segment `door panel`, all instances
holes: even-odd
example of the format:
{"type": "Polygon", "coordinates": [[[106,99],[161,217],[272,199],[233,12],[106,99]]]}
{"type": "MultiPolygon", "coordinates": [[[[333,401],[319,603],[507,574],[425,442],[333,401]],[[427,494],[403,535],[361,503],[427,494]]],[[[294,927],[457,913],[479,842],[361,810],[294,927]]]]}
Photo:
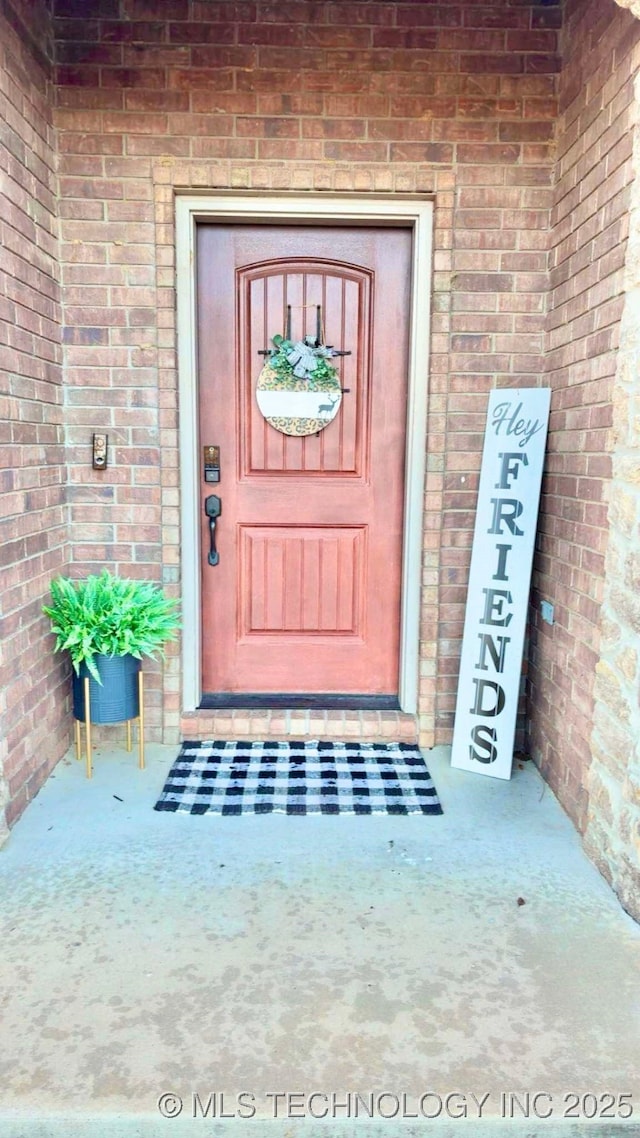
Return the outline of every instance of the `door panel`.
{"type": "Polygon", "coordinates": [[[271,633],[294,633],[298,635],[335,634],[360,636],[362,632],[361,602],[365,572],[364,553],[366,541],[366,527],[308,527],[293,526],[241,527],[240,578],[247,585],[243,589],[244,635],[271,633]]]}
{"type": "Polygon", "coordinates": [[[411,232],[401,229],[205,224],[198,227],[197,258],[200,445],[220,445],[221,479],[215,488],[202,481],[202,679],[204,692],[397,694],[398,686],[411,232]],[[255,397],[256,381],[273,335],[285,332],[287,306],[291,306],[293,340],[316,333],[317,305],[321,306],[325,342],[351,354],[336,360],[345,393],[337,417],[317,435],[300,438],[282,435],[262,418],[255,397]],[[223,505],[215,527],[219,564],[207,565],[209,533],[203,500],[214,489],[223,505]]]}
{"type": "Polygon", "coordinates": [[[291,474],[297,477],[305,474],[358,474],[362,468],[362,445],[365,438],[364,426],[369,408],[369,363],[367,342],[351,348],[352,355],[340,359],[340,373],[343,387],[349,388],[349,397],[344,398],[334,431],[322,430],[319,435],[300,438],[283,435],[273,429],[260,414],[254,394],[258,353],[268,345],[275,330],[284,332],[283,314],[290,303],[299,336],[316,334],[316,304],[309,297],[321,305],[324,326],[331,332],[333,346],[352,341],[353,335],[371,325],[371,275],[328,264],[321,273],[313,263],[298,263],[289,259],[283,266],[251,267],[238,273],[240,304],[240,327],[247,329],[241,368],[243,377],[241,419],[243,426],[243,465],[245,474],[291,474]]]}

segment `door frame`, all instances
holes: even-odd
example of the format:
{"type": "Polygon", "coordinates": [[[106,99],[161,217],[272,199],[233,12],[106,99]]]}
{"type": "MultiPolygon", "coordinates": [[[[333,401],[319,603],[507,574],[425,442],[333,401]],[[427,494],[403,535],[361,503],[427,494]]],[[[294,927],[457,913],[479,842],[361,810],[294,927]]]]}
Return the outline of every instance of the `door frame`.
{"type": "Polygon", "coordinates": [[[432,258],[433,199],[425,196],[329,194],[272,195],[261,193],[193,193],[175,194],[176,262],[181,523],[182,635],[182,711],[196,711],[201,699],[200,480],[197,383],[197,297],[195,267],[196,225],[200,222],[222,222],[287,224],[364,225],[411,228],[413,235],[405,474],[399,678],[399,701],[402,712],[418,713],[420,600],[421,592],[430,323],[432,258]]]}

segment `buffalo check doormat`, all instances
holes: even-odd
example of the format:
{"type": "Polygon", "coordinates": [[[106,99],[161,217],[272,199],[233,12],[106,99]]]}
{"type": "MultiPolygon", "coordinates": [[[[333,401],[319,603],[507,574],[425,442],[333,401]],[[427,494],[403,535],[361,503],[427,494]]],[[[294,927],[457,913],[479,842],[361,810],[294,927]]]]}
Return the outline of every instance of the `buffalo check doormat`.
{"type": "Polygon", "coordinates": [[[398,743],[371,744],[304,740],[296,742],[230,741],[184,742],[154,810],[200,814],[231,815],[281,813],[291,815],[382,814],[399,815],[442,814],[442,808],[425,762],[417,745],[398,743]]]}

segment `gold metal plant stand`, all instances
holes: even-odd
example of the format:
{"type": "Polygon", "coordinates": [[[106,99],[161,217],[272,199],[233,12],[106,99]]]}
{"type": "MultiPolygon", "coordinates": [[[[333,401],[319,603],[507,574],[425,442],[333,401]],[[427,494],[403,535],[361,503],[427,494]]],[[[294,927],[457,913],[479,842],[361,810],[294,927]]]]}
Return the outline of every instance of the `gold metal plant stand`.
{"type": "MultiPolygon", "coordinates": [[[[136,720],[126,720],[126,728],[127,752],[132,752],[132,739],[131,726],[132,722],[137,722],[139,731],[139,769],[145,769],[144,750],[144,674],[141,668],[138,674],[139,708],[139,715],[136,720]]],[[[89,678],[85,677],[84,682],[85,733],[86,749],[86,770],[87,778],[92,778],[92,744],[89,678]]],[[[75,732],[76,760],[82,760],[81,721],[76,718],[75,732]]]]}

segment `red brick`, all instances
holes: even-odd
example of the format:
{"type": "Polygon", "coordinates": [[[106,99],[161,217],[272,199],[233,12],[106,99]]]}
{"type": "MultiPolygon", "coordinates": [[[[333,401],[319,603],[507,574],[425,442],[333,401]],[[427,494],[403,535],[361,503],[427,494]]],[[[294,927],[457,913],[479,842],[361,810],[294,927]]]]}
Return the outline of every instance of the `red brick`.
{"type": "MultiPolygon", "coordinates": [[[[232,22],[220,23],[215,23],[207,21],[192,22],[168,23],[168,37],[171,43],[186,44],[235,44],[235,27],[232,22]]],[[[239,42],[246,42],[240,33],[239,42]]],[[[239,33],[243,32],[241,27],[239,33]]]]}
{"type": "MultiPolygon", "coordinates": [[[[434,340],[431,367],[425,538],[426,582],[421,627],[437,676],[422,677],[421,707],[445,743],[450,739],[484,409],[492,385],[538,382],[542,377],[542,325],[550,302],[546,382],[554,386],[554,417],[549,450],[554,486],[543,498],[537,582],[558,600],[553,639],[534,625],[529,683],[532,737],[545,767],[577,811],[589,728],[589,684],[576,695],[571,661],[585,660],[602,571],[605,490],[610,464],[609,392],[620,311],[620,266],[625,247],[629,166],[630,17],[605,0],[567,3],[566,71],[559,78],[555,50],[561,5],[517,3],[329,3],[295,0],[287,4],[164,0],[127,0],[127,19],[116,0],[95,0],[89,20],[77,0],[58,0],[62,88],[55,120],[60,144],[65,305],[69,477],[60,466],[55,490],[65,482],[72,511],[71,549],[77,566],[98,564],[98,555],[128,558],[139,573],[179,563],[173,516],[178,497],[165,499],[166,521],[154,492],[177,495],[177,454],[169,445],[159,454],[155,422],[169,440],[175,425],[172,188],[237,185],[287,192],[297,188],[436,190],[434,340]],[[88,429],[104,416],[114,434],[117,459],[99,483],[87,463],[88,429]],[[554,172],[553,132],[559,90],[568,115],[559,121],[558,204],[549,234],[549,194],[554,172]],[[563,699],[580,708],[579,754],[564,742],[563,699]],[[550,235],[557,267],[547,295],[546,246],[550,235]],[[156,307],[153,286],[157,273],[163,285],[156,307]],[[138,531],[137,509],[150,510],[138,531]],[[615,101],[599,108],[603,91],[615,101]]],[[[62,415],[56,317],[35,297],[24,304],[18,274],[26,238],[55,261],[52,160],[34,208],[26,197],[34,187],[18,180],[6,217],[2,260],[12,258],[14,282],[1,290],[12,373],[19,360],[29,404],[46,365],[55,373],[45,402],[56,422],[15,422],[15,434],[0,446],[1,490],[20,499],[19,472],[38,468],[39,428],[59,429],[62,415]]],[[[8,542],[41,541],[45,500],[30,499],[41,515],[31,531],[15,531],[8,542]]],[[[21,739],[14,737],[24,786],[35,786],[21,739]]],[[[164,695],[167,714],[180,710],[174,689],[164,695]]],[[[46,121],[37,128],[42,141],[53,137],[46,121]]],[[[160,726],[160,682],[152,712],[160,726]]],[[[29,67],[21,60],[21,82],[28,82],[29,67]]],[[[16,578],[12,591],[29,587],[16,578]]]]}
{"type": "Polygon", "coordinates": [[[123,194],[122,182],[96,178],[64,178],[60,179],[60,189],[62,197],[90,197],[96,199],[105,199],[122,198],[123,194]]]}
{"type": "Polygon", "coordinates": [[[174,68],[188,66],[191,60],[192,49],[188,46],[157,44],[141,44],[134,42],[122,44],[122,64],[126,67],[170,67],[174,68]]]}
{"type": "MultiPolygon", "coordinates": [[[[291,95],[278,92],[268,93],[257,95],[257,102],[250,110],[255,112],[256,106],[261,115],[270,116],[284,115],[315,116],[321,116],[324,109],[328,117],[339,116],[347,118],[349,113],[339,110],[331,110],[329,104],[325,105],[322,95],[318,93],[307,93],[291,95]]],[[[236,113],[242,113],[241,109],[237,109],[236,113]]]]}
{"type": "Polygon", "coordinates": [[[407,25],[411,26],[422,25],[437,27],[460,26],[462,22],[462,8],[452,5],[413,5],[409,4],[396,7],[396,19],[399,26],[407,25]]]}
{"type": "Polygon", "coordinates": [[[375,48],[411,48],[434,51],[439,44],[440,36],[438,32],[426,29],[406,28],[373,28],[371,44],[375,48]]]}
{"type": "MultiPolygon", "coordinates": [[[[344,118],[334,119],[326,118],[303,119],[301,123],[302,136],[312,138],[347,139],[364,138],[366,131],[366,122],[344,118]]],[[[370,133],[370,138],[379,137],[374,133],[370,133]]]]}
{"type": "MultiPolygon", "coordinates": [[[[186,91],[183,97],[186,101],[186,107],[177,109],[187,109],[190,99],[191,109],[194,113],[206,113],[221,112],[242,115],[255,113],[258,108],[258,98],[254,93],[237,91],[229,92],[205,91],[192,91],[190,95],[186,91]]],[[[272,113],[265,108],[263,113],[272,113]]]]}
{"type": "Polygon", "coordinates": [[[453,119],[456,112],[456,101],[453,97],[431,98],[420,96],[400,96],[396,95],[391,97],[389,105],[389,113],[392,118],[429,119],[453,119]]]}
{"type": "Polygon", "coordinates": [[[554,53],[557,49],[557,35],[555,31],[545,30],[528,30],[526,31],[508,31],[506,38],[506,47],[508,51],[544,53],[554,53]]]}
{"type": "Polygon", "coordinates": [[[530,54],[525,55],[525,65],[524,69],[526,73],[545,74],[550,74],[559,72],[561,68],[561,60],[560,56],[552,54],[540,54],[538,55],[530,54]]]}
{"type": "Polygon", "coordinates": [[[492,53],[503,52],[505,48],[505,30],[451,29],[440,29],[437,34],[438,47],[442,50],[449,50],[467,52],[471,51],[492,53]]]}
{"type": "MultiPolygon", "coordinates": [[[[576,806],[578,796],[573,787],[584,780],[590,757],[586,746],[578,753],[565,745],[567,700],[581,711],[580,733],[589,738],[593,705],[593,655],[576,691],[567,661],[581,657],[597,634],[598,605],[590,599],[601,595],[603,568],[602,552],[607,540],[600,479],[567,477],[591,470],[606,479],[610,469],[609,444],[610,401],[604,391],[598,404],[597,382],[611,372],[611,336],[593,331],[604,297],[618,316],[616,290],[622,287],[614,276],[606,288],[606,258],[613,253],[613,264],[621,261],[616,245],[623,251],[627,234],[619,233],[593,247],[593,235],[603,233],[602,222],[597,216],[597,204],[620,191],[614,188],[615,170],[587,154],[595,134],[589,130],[599,114],[608,117],[611,109],[596,102],[587,107],[585,76],[599,74],[599,90],[606,90],[613,64],[603,35],[613,19],[619,27],[627,17],[608,6],[589,3],[569,10],[570,26],[567,31],[567,65],[560,84],[560,108],[568,112],[559,122],[559,154],[571,153],[581,172],[581,213],[596,224],[579,223],[577,205],[554,216],[552,246],[558,267],[549,320],[550,335],[562,337],[562,349],[549,351],[547,381],[555,387],[554,431],[549,448],[565,475],[549,477],[541,520],[548,555],[540,562],[536,582],[542,596],[558,595],[562,600],[552,643],[545,640],[543,625],[534,633],[534,663],[530,673],[530,707],[545,692],[543,708],[533,725],[532,738],[539,760],[578,825],[584,821],[585,803],[576,806]],[[570,757],[573,765],[572,787],[563,775],[570,757]],[[557,636],[567,629],[574,635],[564,643],[557,636]],[[575,568],[577,555],[583,565],[579,574],[575,568]],[[602,280],[604,291],[600,296],[597,281],[602,280]]],[[[575,185],[575,169],[563,163],[558,184],[558,200],[569,201],[575,185]]],[[[613,116],[617,129],[624,113],[624,98],[613,116]]],[[[547,26],[538,8],[533,14],[533,26],[547,26]]],[[[572,714],[569,731],[577,732],[576,717],[572,714]]]]}
{"type": "MultiPolygon", "coordinates": [[[[147,22],[124,20],[102,20],[100,26],[100,36],[105,43],[112,42],[132,42],[148,44],[164,40],[165,30],[163,24],[151,21],[147,22]]],[[[61,34],[66,37],[69,33],[66,28],[62,28],[61,34]]],[[[89,38],[88,33],[83,36],[73,38],[89,38]]]]}
{"type": "MultiPolygon", "coordinates": [[[[101,25],[98,20],[87,19],[85,14],[85,19],[57,18],[53,20],[53,31],[57,43],[73,40],[77,40],[89,42],[97,42],[100,37],[100,29],[101,25]]],[[[104,27],[107,21],[103,21],[102,27],[104,27]]]]}
{"type": "Polygon", "coordinates": [[[269,138],[298,138],[300,134],[300,125],[298,121],[276,117],[255,117],[246,118],[238,117],[236,124],[236,129],[238,137],[269,138]]]}
{"type": "Polygon", "coordinates": [[[516,53],[509,53],[491,54],[479,53],[478,55],[472,54],[461,54],[460,59],[460,67],[462,71],[470,74],[479,73],[492,73],[501,75],[510,75],[522,73],[525,69],[523,56],[516,53]]]}
{"type": "MultiPolygon", "coordinates": [[[[337,48],[358,49],[368,49],[372,43],[372,37],[370,29],[364,26],[350,27],[343,25],[322,26],[318,25],[310,25],[305,28],[305,42],[308,46],[326,48],[333,50],[337,48]]],[[[272,42],[278,42],[278,35],[276,35],[272,42]]],[[[434,43],[425,45],[435,47],[435,36],[434,43]]],[[[389,46],[385,44],[376,46],[389,46]]],[[[281,32],[278,27],[277,33],[281,32]]],[[[281,38],[279,42],[284,42],[281,38]]]]}
{"type": "Polygon", "coordinates": [[[468,163],[478,165],[493,163],[507,164],[511,162],[515,163],[520,159],[520,146],[507,144],[495,145],[489,144],[459,143],[456,150],[456,155],[459,162],[464,164],[468,163]]]}
{"type": "MultiPolygon", "coordinates": [[[[287,159],[299,161],[319,161],[323,155],[323,146],[327,145],[318,140],[275,140],[265,139],[258,142],[258,158],[265,159],[282,160],[287,159]]],[[[328,145],[340,147],[349,144],[332,143],[328,145]]]]}
{"type": "Polygon", "coordinates": [[[98,154],[103,156],[122,154],[123,150],[123,139],[122,134],[77,134],[70,132],[62,135],[58,143],[61,154],[81,154],[85,155],[98,154]]]}
{"type": "Polygon", "coordinates": [[[145,114],[129,112],[107,112],[104,116],[104,131],[108,133],[121,134],[166,134],[168,117],[164,114],[145,114]]]}
{"type": "Polygon", "coordinates": [[[165,86],[166,78],[164,70],[159,68],[110,68],[102,67],[101,72],[101,83],[102,87],[129,88],[138,88],[160,90],[165,86]]]}
{"type": "Polygon", "coordinates": [[[480,7],[473,4],[464,9],[464,26],[470,28],[528,28],[529,14],[525,6],[519,8],[515,6],[510,10],[505,10],[503,5],[496,5],[492,7],[488,5],[480,7]]]}
{"type": "Polygon", "coordinates": [[[0,267],[3,354],[11,367],[10,396],[0,395],[2,453],[0,479],[0,556],[3,566],[3,604],[0,628],[6,661],[12,661],[7,675],[3,669],[0,705],[0,735],[4,773],[12,797],[5,814],[12,825],[68,746],[67,688],[61,689],[61,660],[53,655],[48,623],[40,611],[52,573],[66,571],[69,553],[68,537],[61,511],[61,492],[65,479],[64,455],[60,448],[62,382],[60,346],[61,304],[59,267],[50,240],[56,203],[51,193],[56,167],[51,104],[41,97],[51,76],[46,73],[46,28],[34,28],[33,36],[23,46],[4,22],[6,6],[0,14],[0,42],[13,53],[0,61],[8,65],[3,77],[11,103],[6,109],[4,167],[11,175],[5,178],[3,205],[4,228],[0,267]]]}
{"type": "Polygon", "coordinates": [[[256,157],[256,141],[248,138],[235,139],[195,138],[191,144],[190,153],[195,158],[212,158],[247,159],[256,157]]]}
{"type": "MultiPolygon", "coordinates": [[[[122,63],[122,48],[117,45],[109,45],[100,43],[74,42],[60,44],[57,53],[57,62],[62,65],[77,65],[78,82],[82,81],[80,77],[84,66],[90,74],[98,65],[111,65],[116,66],[122,63]]],[[[62,78],[58,75],[58,82],[65,82],[67,78],[62,78]]],[[[62,68],[62,74],[66,76],[66,72],[62,68]]]]}
{"type": "Polygon", "coordinates": [[[123,90],[98,88],[92,89],[79,86],[62,88],[58,94],[58,105],[63,108],[106,109],[123,109],[125,94],[123,90]]]}
{"type": "Polygon", "coordinates": [[[490,121],[481,122],[458,120],[442,120],[438,119],[433,122],[433,139],[440,140],[471,142],[486,142],[491,143],[498,141],[498,123],[490,121]]]}
{"type": "Polygon", "coordinates": [[[548,119],[555,122],[558,112],[558,102],[556,98],[545,98],[525,97],[523,104],[523,111],[525,119],[530,119],[543,120],[548,119]]]}
{"type": "Polygon", "coordinates": [[[562,27],[562,11],[560,7],[551,8],[547,7],[533,7],[531,17],[531,24],[532,28],[544,28],[548,27],[558,29],[562,27]]]}
{"type": "MultiPolygon", "coordinates": [[[[127,0],[127,18],[131,20],[149,20],[153,21],[158,19],[158,7],[157,0],[127,0]]],[[[162,0],[162,20],[187,20],[189,16],[189,0],[162,0]]],[[[102,4],[106,0],[100,0],[102,4]]]]}
{"type": "MultiPolygon", "coordinates": [[[[420,72],[396,74],[392,72],[374,73],[367,77],[367,82],[363,84],[363,76],[354,76],[343,75],[340,79],[340,88],[345,91],[345,80],[351,82],[355,79],[359,80],[360,85],[359,90],[364,89],[387,95],[391,95],[395,93],[413,95],[430,95],[436,92],[437,85],[441,83],[444,77],[440,75],[427,73],[422,69],[420,72]]],[[[446,58],[446,63],[453,71],[456,67],[457,57],[451,52],[446,58]]],[[[327,76],[333,85],[334,90],[336,85],[335,76],[327,76]]],[[[445,93],[451,93],[448,86],[445,93]]]]}
{"type": "MultiPolygon", "coordinates": [[[[221,1],[216,3],[216,14],[220,21],[236,23],[256,21],[257,17],[257,5],[251,0],[232,0],[228,2],[221,1]]],[[[192,0],[192,16],[195,21],[208,21],[211,17],[211,0],[192,0]]],[[[288,12],[291,13],[291,5],[288,5],[288,12]]],[[[291,19],[295,18],[290,14],[291,19]]]]}
{"type": "MultiPolygon", "coordinates": [[[[316,77],[314,73],[304,76],[301,83],[301,76],[294,71],[284,70],[276,72],[272,71],[263,71],[255,69],[247,72],[241,71],[236,74],[236,89],[241,92],[261,92],[265,91],[271,93],[275,90],[279,92],[297,92],[301,89],[314,90],[335,89],[335,81],[322,74],[316,77]],[[318,78],[319,84],[316,88],[310,81],[314,78],[318,78]]],[[[233,91],[233,73],[229,72],[227,78],[229,91],[233,91]]],[[[188,79],[185,75],[185,89],[189,88],[188,79]]]]}
{"type": "MultiPolygon", "coordinates": [[[[285,69],[297,73],[301,70],[312,69],[325,69],[325,53],[319,49],[303,48],[290,48],[274,46],[263,46],[258,49],[258,65],[260,69],[275,70],[285,69]]],[[[354,53],[344,52],[343,55],[359,56],[366,53],[354,53]]],[[[251,52],[254,49],[243,49],[251,52]]],[[[364,59],[363,66],[367,66],[364,59]]],[[[337,51],[334,55],[340,55],[337,51]]]]}
{"type": "Polygon", "coordinates": [[[375,142],[355,142],[349,143],[326,141],[324,145],[324,155],[328,160],[352,162],[356,161],[377,162],[384,162],[387,157],[387,147],[385,143],[375,142]]]}
{"type": "MultiPolygon", "coordinates": [[[[471,335],[454,335],[451,339],[451,348],[452,352],[469,352],[478,353],[491,350],[492,345],[491,336],[473,334],[471,335]]],[[[458,421],[457,425],[461,425],[458,421]]]]}
{"type": "Polygon", "coordinates": [[[191,60],[195,68],[251,68],[256,66],[256,49],[251,46],[220,46],[192,47],[191,52],[191,60]]]}
{"type": "Polygon", "coordinates": [[[554,122],[524,122],[512,123],[499,123],[499,139],[503,142],[523,142],[552,140],[554,136],[554,122]]]}
{"type": "MultiPolygon", "coordinates": [[[[492,98],[478,96],[474,98],[461,98],[457,100],[457,115],[465,119],[473,118],[493,120],[505,114],[505,101],[492,98]]],[[[518,100],[511,100],[509,104],[509,112],[520,115],[521,105],[518,100]]]]}
{"type": "Polygon", "coordinates": [[[512,292],[514,285],[514,275],[505,273],[457,273],[455,279],[455,288],[461,292],[512,292]]]}
{"type": "MultiPolygon", "coordinates": [[[[152,112],[165,111],[185,112],[189,110],[189,94],[185,92],[160,90],[151,91],[136,89],[124,91],[124,108],[128,111],[137,112],[154,111],[152,112]]],[[[199,109],[194,106],[194,110],[199,109]]]]}
{"type": "MultiPolygon", "coordinates": [[[[394,10],[392,5],[376,3],[369,3],[364,0],[355,4],[347,2],[328,6],[327,12],[328,22],[335,24],[348,24],[357,25],[361,23],[367,25],[392,25],[394,21],[394,10]]],[[[314,4],[307,7],[307,17],[313,14],[314,4]]]]}
{"type": "MultiPolygon", "coordinates": [[[[221,115],[168,114],[168,131],[169,135],[192,137],[198,136],[221,137],[233,135],[236,123],[232,115],[221,115]]],[[[238,134],[244,133],[238,129],[238,134]]],[[[238,124],[243,120],[238,120],[238,124]]]]}
{"type": "Polygon", "coordinates": [[[523,97],[527,96],[542,97],[553,97],[556,92],[556,80],[553,75],[525,75],[518,76],[502,76],[499,81],[501,94],[506,96],[523,97]]]}
{"type": "Polygon", "coordinates": [[[406,162],[417,162],[431,164],[436,164],[440,163],[450,165],[453,160],[454,147],[444,143],[418,143],[402,142],[400,143],[392,143],[390,147],[390,155],[391,161],[406,162]]]}
{"type": "Polygon", "coordinates": [[[186,91],[208,90],[223,91],[229,91],[233,89],[233,72],[229,70],[221,70],[210,68],[176,68],[169,71],[168,78],[168,87],[173,90],[186,91]]]}

